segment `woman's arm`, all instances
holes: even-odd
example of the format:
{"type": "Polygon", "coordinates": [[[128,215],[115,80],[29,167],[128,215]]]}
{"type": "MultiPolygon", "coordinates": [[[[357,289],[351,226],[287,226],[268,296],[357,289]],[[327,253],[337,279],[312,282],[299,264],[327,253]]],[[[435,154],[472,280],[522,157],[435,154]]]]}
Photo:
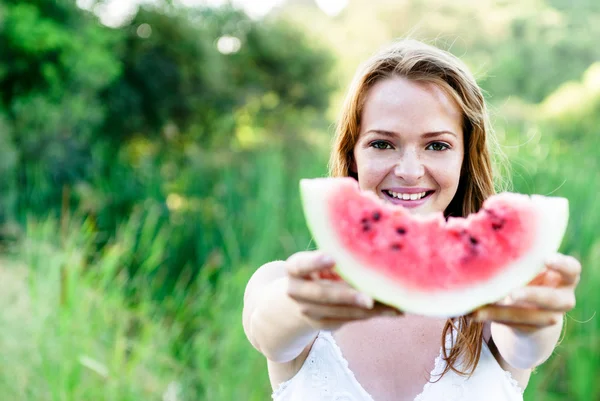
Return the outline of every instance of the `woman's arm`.
{"type": "Polygon", "coordinates": [[[270,360],[281,363],[290,361],[297,357],[308,344],[316,337],[318,330],[310,326],[302,317],[297,304],[287,296],[288,279],[283,260],[265,264],[253,275],[246,288],[244,299],[243,324],[245,332],[249,340],[255,348],[270,360]]]}
{"type": "Polygon", "coordinates": [[[519,289],[512,294],[510,304],[498,304],[485,307],[475,312],[473,317],[477,320],[491,322],[491,336],[502,358],[512,366],[521,369],[527,369],[532,368],[542,363],[550,357],[559,340],[563,325],[564,313],[569,311],[575,307],[575,289],[580,279],[581,265],[575,258],[559,254],[546,263],[547,269],[539,275],[527,286],[519,289]]]}
{"type": "Polygon", "coordinates": [[[503,324],[491,322],[491,336],[498,350],[506,362],[512,366],[519,369],[528,369],[536,367],[546,361],[551,355],[559,339],[562,329],[562,319],[554,325],[530,331],[526,331],[503,324]]]}
{"type": "Polygon", "coordinates": [[[244,298],[243,323],[246,335],[255,348],[273,362],[285,363],[294,360],[311,344],[321,329],[333,330],[348,322],[383,315],[398,315],[399,311],[381,304],[377,304],[370,298],[359,292],[337,277],[333,270],[334,261],[317,251],[308,251],[294,254],[286,261],[271,262],[261,267],[248,282],[244,298]]]}

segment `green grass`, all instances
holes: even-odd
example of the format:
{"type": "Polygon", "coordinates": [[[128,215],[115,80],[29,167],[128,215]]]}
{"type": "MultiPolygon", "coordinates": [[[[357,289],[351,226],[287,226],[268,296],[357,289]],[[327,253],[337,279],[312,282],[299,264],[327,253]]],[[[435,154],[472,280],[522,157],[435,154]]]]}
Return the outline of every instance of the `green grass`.
{"type": "Polygon", "coordinates": [[[86,223],[75,219],[65,230],[67,237],[57,236],[61,229],[58,219],[50,219],[43,221],[30,221],[26,230],[27,240],[14,250],[13,258],[4,258],[0,264],[0,306],[5,312],[0,317],[0,347],[4,361],[0,367],[0,387],[4,399],[11,400],[168,400],[219,400],[238,399],[261,400],[268,391],[265,361],[246,342],[241,325],[241,294],[251,273],[250,269],[242,267],[222,273],[215,284],[211,283],[209,269],[204,270],[193,288],[177,288],[173,295],[162,303],[155,301],[139,284],[135,303],[125,296],[131,284],[123,274],[115,274],[118,265],[126,261],[129,247],[125,236],[110,244],[104,252],[88,260],[93,237],[86,223]],[[175,319],[164,314],[165,309],[176,309],[179,314],[175,319]]]}
{"type": "Polygon", "coordinates": [[[4,361],[0,370],[0,387],[5,400],[78,400],[83,399],[122,400],[159,399],[171,382],[176,382],[184,369],[170,354],[170,330],[154,317],[150,307],[144,304],[130,305],[124,297],[122,278],[114,277],[103,282],[97,279],[102,271],[110,272],[123,256],[115,246],[92,261],[86,261],[92,238],[85,222],[73,221],[74,226],[65,228],[65,237],[56,234],[62,231],[57,220],[49,219],[42,222],[30,221],[26,228],[27,240],[17,247],[15,260],[5,259],[0,267],[8,290],[2,299],[2,309],[11,312],[3,315],[0,343],[4,361]]]}
{"type": "MultiPolygon", "coordinates": [[[[4,361],[0,366],[0,392],[9,400],[162,400],[171,393],[169,400],[268,400],[269,386],[265,361],[246,341],[241,324],[242,297],[246,282],[256,267],[274,257],[282,257],[308,245],[309,238],[300,210],[297,186],[299,177],[322,175],[324,167],[298,171],[284,152],[275,149],[271,152],[255,154],[238,165],[218,171],[217,179],[232,190],[228,193],[215,193],[202,197],[195,196],[193,187],[181,194],[185,206],[168,214],[155,202],[146,202],[118,225],[114,234],[106,239],[106,233],[99,231],[96,218],[81,215],[39,218],[27,216],[19,241],[15,242],[0,265],[0,274],[7,289],[0,298],[0,308],[11,312],[1,315],[0,347],[4,361]],[[210,255],[198,266],[188,264],[173,278],[162,266],[177,251],[185,250],[191,246],[198,255],[210,255]]],[[[321,160],[308,166],[325,166],[321,160]]]]}
{"type": "Polygon", "coordinates": [[[563,340],[556,349],[554,355],[533,374],[524,398],[529,401],[555,400],[600,400],[600,384],[597,380],[600,370],[600,319],[598,315],[600,276],[598,265],[600,258],[600,239],[597,235],[597,225],[600,220],[600,210],[597,206],[600,178],[596,158],[590,151],[573,154],[552,155],[542,160],[537,160],[523,150],[521,157],[515,156],[516,160],[530,160],[528,165],[520,164],[515,166],[514,177],[515,191],[563,196],[569,199],[570,207],[570,216],[569,225],[560,251],[577,257],[582,265],[582,274],[581,281],[577,289],[577,307],[567,315],[563,340]]]}

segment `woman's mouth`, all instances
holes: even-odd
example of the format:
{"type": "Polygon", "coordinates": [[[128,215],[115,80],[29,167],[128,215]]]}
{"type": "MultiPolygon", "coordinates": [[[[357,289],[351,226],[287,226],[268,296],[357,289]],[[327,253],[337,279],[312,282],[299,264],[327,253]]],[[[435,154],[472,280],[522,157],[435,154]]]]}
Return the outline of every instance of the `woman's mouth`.
{"type": "Polygon", "coordinates": [[[420,206],[425,203],[428,199],[435,191],[423,189],[416,193],[415,190],[405,191],[395,191],[386,189],[382,191],[386,199],[392,203],[401,205],[405,207],[411,208],[420,206]]]}

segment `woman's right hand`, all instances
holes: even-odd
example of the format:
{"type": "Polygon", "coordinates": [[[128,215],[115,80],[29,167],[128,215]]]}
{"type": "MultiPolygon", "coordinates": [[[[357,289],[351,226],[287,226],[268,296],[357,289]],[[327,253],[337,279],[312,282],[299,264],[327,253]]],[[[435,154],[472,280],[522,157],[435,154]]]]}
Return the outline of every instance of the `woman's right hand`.
{"type": "Polygon", "coordinates": [[[395,308],[376,302],[369,296],[356,290],[338,276],[333,269],[334,263],[332,258],[320,251],[306,251],[297,253],[288,258],[285,264],[289,282],[287,293],[289,297],[297,303],[300,312],[310,325],[316,329],[335,330],[345,323],[380,316],[399,316],[403,314],[395,308]]]}

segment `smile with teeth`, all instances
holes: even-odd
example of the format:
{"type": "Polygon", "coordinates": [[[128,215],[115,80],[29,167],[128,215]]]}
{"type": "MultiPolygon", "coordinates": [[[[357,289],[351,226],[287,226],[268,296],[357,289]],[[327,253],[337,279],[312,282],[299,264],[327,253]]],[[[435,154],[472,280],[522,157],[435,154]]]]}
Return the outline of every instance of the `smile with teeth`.
{"type": "Polygon", "coordinates": [[[427,192],[415,193],[410,194],[406,193],[399,193],[388,190],[384,191],[390,196],[398,199],[405,200],[417,200],[421,199],[427,195],[427,192]]]}

